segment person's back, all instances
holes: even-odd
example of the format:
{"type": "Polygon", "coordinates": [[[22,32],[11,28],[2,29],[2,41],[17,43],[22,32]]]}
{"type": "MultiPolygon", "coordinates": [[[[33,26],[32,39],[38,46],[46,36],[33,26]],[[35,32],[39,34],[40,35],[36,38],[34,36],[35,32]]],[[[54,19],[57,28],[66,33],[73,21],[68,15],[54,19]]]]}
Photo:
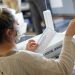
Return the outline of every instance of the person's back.
{"type": "Polygon", "coordinates": [[[31,51],[26,51],[22,52],[21,50],[21,52],[17,52],[14,54],[10,56],[4,57],[0,57],[0,73],[1,73],[0,75],[51,75],[49,74],[54,75],[70,75],[72,72],[73,65],[75,57],[75,45],[72,41],[72,38],[67,36],[66,36],[64,41],[64,45],[58,61],[52,59],[48,59],[36,53],[30,52],[31,51]]]}

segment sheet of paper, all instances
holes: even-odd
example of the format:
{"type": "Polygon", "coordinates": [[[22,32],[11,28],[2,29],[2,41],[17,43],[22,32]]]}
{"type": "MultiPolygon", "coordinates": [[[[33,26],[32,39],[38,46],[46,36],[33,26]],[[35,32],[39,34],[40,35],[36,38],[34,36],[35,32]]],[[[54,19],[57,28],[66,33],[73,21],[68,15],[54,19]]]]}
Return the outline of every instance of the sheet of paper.
{"type": "Polygon", "coordinates": [[[45,23],[46,24],[46,28],[49,28],[53,30],[54,32],[54,26],[52,18],[52,15],[50,10],[47,10],[43,12],[45,23]]]}
{"type": "Polygon", "coordinates": [[[61,0],[50,0],[51,6],[53,8],[58,8],[63,7],[63,1],[61,0]]]}
{"type": "Polygon", "coordinates": [[[38,47],[35,52],[42,53],[47,47],[50,43],[54,36],[55,36],[56,32],[55,32],[48,28],[46,28],[42,34],[39,40],[38,41],[39,46],[38,47]]]}
{"type": "Polygon", "coordinates": [[[25,23],[24,21],[23,14],[21,12],[15,15],[17,22],[18,20],[19,25],[17,25],[17,27],[19,31],[19,35],[21,35],[25,33],[26,33],[27,25],[26,21],[25,23]]]}
{"type": "Polygon", "coordinates": [[[41,53],[47,48],[48,44],[50,44],[51,40],[52,40],[56,33],[54,29],[53,21],[52,18],[51,11],[49,10],[47,10],[43,12],[46,26],[46,28],[42,34],[39,40],[38,41],[39,46],[38,47],[36,50],[36,52],[41,53]]]}

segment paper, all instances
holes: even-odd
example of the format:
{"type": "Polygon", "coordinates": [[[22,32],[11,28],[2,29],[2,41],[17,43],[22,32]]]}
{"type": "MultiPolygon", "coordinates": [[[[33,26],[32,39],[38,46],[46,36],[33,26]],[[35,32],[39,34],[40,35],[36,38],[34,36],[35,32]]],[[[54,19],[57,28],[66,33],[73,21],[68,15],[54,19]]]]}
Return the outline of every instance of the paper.
{"type": "Polygon", "coordinates": [[[43,12],[46,26],[46,28],[42,34],[39,40],[38,41],[39,46],[38,47],[36,50],[36,52],[41,53],[46,49],[48,45],[51,41],[55,35],[56,33],[54,29],[53,21],[52,18],[51,11],[49,10],[47,10],[43,12]]]}
{"type": "Polygon", "coordinates": [[[39,46],[38,47],[35,52],[42,53],[47,47],[51,41],[54,36],[55,36],[56,32],[55,32],[48,28],[46,28],[42,34],[39,40],[38,41],[39,46]]]}
{"type": "Polygon", "coordinates": [[[22,12],[18,13],[15,15],[15,16],[19,23],[24,23],[24,20],[22,12]]]}
{"type": "Polygon", "coordinates": [[[53,30],[54,32],[54,26],[52,18],[51,11],[49,10],[47,10],[43,12],[44,16],[45,24],[46,24],[46,28],[49,28],[53,30]]]}
{"type": "Polygon", "coordinates": [[[15,17],[19,24],[18,26],[17,24],[17,29],[19,30],[18,35],[20,35],[20,36],[24,34],[25,32],[26,34],[27,24],[28,23],[24,22],[23,14],[21,12],[17,14],[16,13],[15,17]]]}

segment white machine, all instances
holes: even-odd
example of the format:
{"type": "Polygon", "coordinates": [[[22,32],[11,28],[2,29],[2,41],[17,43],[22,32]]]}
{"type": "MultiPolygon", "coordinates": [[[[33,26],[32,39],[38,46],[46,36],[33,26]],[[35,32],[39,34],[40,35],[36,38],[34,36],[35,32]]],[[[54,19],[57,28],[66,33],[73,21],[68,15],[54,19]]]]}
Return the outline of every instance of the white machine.
{"type": "Polygon", "coordinates": [[[44,31],[41,35],[41,36],[38,41],[39,45],[39,46],[36,51],[36,52],[41,53],[46,57],[48,58],[53,57],[54,57],[58,56],[60,52],[62,47],[62,42],[64,37],[64,33],[66,32],[61,33],[57,33],[54,29],[54,27],[52,17],[50,10],[47,10],[43,12],[46,25],[46,29],[44,31]]]}

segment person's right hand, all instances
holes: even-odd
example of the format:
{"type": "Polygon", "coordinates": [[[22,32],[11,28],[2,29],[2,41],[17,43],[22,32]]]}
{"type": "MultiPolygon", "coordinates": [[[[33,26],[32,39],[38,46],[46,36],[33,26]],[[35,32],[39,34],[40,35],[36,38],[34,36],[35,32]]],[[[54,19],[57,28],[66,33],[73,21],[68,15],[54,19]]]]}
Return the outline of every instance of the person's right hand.
{"type": "Polygon", "coordinates": [[[73,37],[75,34],[75,19],[72,19],[67,28],[66,33],[66,34],[64,35],[69,36],[73,37]]]}
{"type": "Polygon", "coordinates": [[[38,44],[33,40],[29,40],[26,46],[26,50],[32,51],[35,52],[35,51],[38,46],[38,44]]]}

